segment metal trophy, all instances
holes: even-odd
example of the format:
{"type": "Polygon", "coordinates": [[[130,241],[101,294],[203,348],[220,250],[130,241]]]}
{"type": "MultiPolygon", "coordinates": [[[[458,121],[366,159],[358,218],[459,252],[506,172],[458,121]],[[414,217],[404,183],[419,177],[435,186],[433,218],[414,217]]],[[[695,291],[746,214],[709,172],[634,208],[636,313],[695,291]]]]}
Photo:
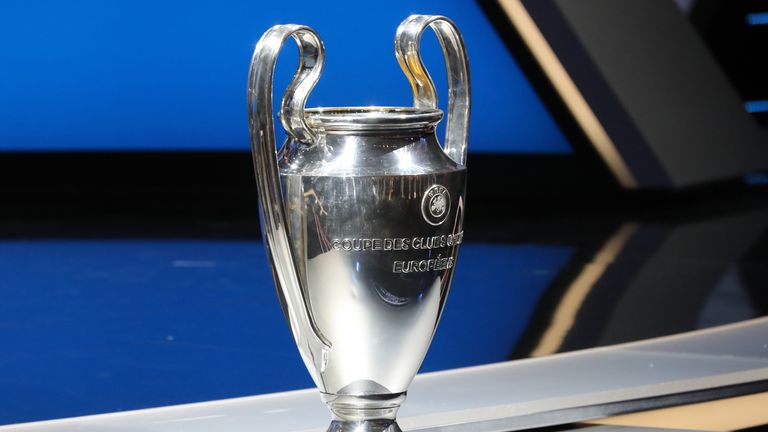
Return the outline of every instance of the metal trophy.
{"type": "Polygon", "coordinates": [[[302,358],[332,414],[331,432],[401,431],[394,418],[426,353],[446,300],[463,236],[467,143],[470,102],[469,72],[463,40],[454,22],[442,16],[412,15],[398,27],[394,44],[397,58],[412,87],[415,107],[376,107],[304,108],[309,94],[321,75],[325,50],[318,34],[304,25],[275,25],[259,40],[252,59],[247,89],[250,131],[264,235],[280,300],[302,358]],[[434,130],[444,114],[437,108],[436,89],[420,58],[419,41],[427,26],[435,31],[445,56],[449,88],[448,116],[444,149],[439,144],[434,130]],[[299,67],[281,102],[280,120],[289,137],[276,153],[272,106],[274,65],[284,43],[291,36],[299,46],[299,67]]]}

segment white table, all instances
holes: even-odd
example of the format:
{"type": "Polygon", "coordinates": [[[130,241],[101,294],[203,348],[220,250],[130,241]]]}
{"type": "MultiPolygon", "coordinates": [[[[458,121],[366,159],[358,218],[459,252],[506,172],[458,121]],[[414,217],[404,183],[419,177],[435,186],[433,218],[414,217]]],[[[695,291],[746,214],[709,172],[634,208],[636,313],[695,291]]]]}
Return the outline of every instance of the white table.
{"type": "MultiPolygon", "coordinates": [[[[407,431],[503,431],[586,420],[620,413],[767,390],[768,386],[768,317],[725,326],[667,337],[534,359],[530,359],[417,375],[399,417],[399,423],[407,431]]],[[[159,408],[5,426],[0,427],[0,431],[59,432],[89,431],[110,432],[183,432],[324,431],[329,422],[329,413],[321,402],[315,389],[304,390],[159,408]]]]}

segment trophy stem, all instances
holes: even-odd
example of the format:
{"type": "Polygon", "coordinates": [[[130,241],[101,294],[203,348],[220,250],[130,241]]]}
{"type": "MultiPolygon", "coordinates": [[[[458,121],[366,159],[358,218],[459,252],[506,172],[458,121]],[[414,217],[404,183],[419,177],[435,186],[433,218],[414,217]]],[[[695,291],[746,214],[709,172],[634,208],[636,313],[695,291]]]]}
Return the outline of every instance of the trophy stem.
{"type": "Polygon", "coordinates": [[[383,419],[379,419],[375,420],[351,421],[336,420],[332,421],[327,432],[402,432],[395,420],[383,419]]]}

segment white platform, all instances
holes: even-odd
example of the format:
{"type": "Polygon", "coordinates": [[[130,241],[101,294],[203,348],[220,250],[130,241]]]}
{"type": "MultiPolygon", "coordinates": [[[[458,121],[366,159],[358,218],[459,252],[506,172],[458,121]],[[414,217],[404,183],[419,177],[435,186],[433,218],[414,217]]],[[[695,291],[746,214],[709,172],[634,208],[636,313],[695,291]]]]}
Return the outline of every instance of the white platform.
{"type": "MultiPolygon", "coordinates": [[[[411,386],[408,398],[399,414],[399,422],[406,431],[454,431],[479,432],[502,431],[579,421],[624,412],[752,391],[768,383],[768,317],[696,332],[639,342],[558,355],[419,375],[411,386]]],[[[59,432],[90,431],[109,432],[185,432],[324,431],[329,422],[329,414],[314,389],[234,399],[15,425],[0,427],[0,431],[59,432]]]]}

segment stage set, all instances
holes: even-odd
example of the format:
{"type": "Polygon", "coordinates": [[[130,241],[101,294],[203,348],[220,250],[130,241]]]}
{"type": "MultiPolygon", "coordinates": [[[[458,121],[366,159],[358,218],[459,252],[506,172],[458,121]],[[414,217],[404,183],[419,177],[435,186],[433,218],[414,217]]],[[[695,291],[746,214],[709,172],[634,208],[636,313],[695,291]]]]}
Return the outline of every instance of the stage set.
{"type": "Polygon", "coordinates": [[[768,426],[768,18],[768,5],[757,0],[532,0],[319,2],[173,1],[151,4],[84,1],[71,4],[12,1],[0,15],[0,58],[0,200],[0,432],[171,431],[491,432],[535,431],[759,430],[768,426]]]}

